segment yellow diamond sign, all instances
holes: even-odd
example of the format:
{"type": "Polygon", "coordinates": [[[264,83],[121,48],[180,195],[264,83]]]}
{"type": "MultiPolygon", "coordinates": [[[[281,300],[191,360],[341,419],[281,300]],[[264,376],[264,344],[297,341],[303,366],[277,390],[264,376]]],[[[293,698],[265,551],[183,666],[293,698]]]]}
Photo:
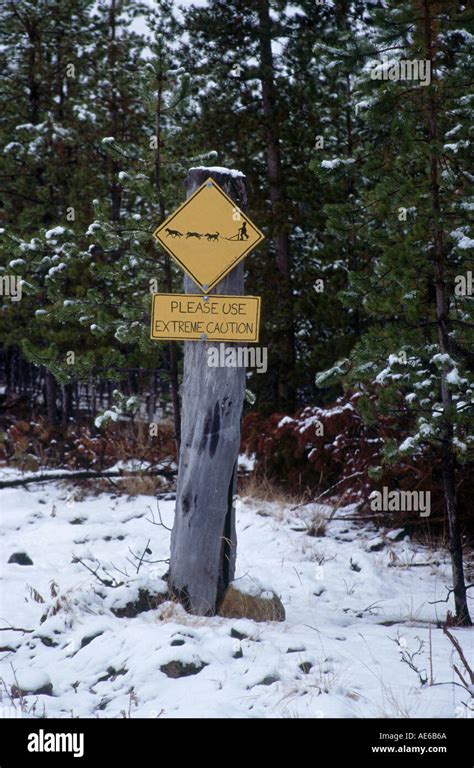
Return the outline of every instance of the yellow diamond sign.
{"type": "Polygon", "coordinates": [[[265,236],[238,207],[213,179],[209,179],[155,230],[154,236],[167,252],[196,283],[204,293],[208,292],[228,274],[265,236]]]}

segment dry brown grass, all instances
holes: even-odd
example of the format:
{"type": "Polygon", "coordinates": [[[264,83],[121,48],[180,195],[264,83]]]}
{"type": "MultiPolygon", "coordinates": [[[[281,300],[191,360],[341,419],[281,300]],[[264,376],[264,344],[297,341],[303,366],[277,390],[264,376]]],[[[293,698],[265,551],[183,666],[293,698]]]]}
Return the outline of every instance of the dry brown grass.
{"type": "Polygon", "coordinates": [[[129,475],[114,481],[115,489],[119,492],[131,496],[144,495],[155,496],[158,490],[168,489],[169,485],[161,476],[147,475],[129,475]]]}
{"type": "Polygon", "coordinates": [[[238,479],[238,492],[241,497],[249,497],[259,501],[272,502],[287,506],[295,505],[304,503],[307,499],[306,494],[298,494],[289,492],[274,483],[265,477],[259,477],[252,473],[238,479]]]}

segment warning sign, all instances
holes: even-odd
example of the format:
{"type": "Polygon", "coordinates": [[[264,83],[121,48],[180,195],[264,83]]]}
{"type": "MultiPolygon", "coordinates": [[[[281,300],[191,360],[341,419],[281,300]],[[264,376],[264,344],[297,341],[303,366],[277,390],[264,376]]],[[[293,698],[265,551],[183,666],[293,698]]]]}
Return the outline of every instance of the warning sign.
{"type": "Polygon", "coordinates": [[[194,340],[248,342],[257,342],[259,338],[260,304],[260,297],[248,296],[225,296],[221,295],[205,296],[189,294],[153,294],[152,299],[151,340],[194,340]]]}
{"type": "Polygon", "coordinates": [[[209,179],[173,213],[153,234],[156,239],[168,253],[195,282],[206,294],[218,283],[265,237],[262,233],[238,207],[213,179],[209,179]]]}

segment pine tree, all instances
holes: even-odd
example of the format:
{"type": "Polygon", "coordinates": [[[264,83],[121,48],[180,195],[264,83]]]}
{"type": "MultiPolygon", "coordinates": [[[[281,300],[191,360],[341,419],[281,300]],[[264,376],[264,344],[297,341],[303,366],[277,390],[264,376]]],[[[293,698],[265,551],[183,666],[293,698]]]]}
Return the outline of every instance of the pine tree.
{"type": "Polygon", "coordinates": [[[178,124],[188,89],[187,74],[173,67],[173,57],[168,40],[172,39],[173,21],[170,3],[161,3],[156,14],[142,7],[156,33],[154,41],[149,41],[150,61],[144,62],[141,58],[144,42],[138,35],[118,32],[128,29],[136,9],[110,1],[100,5],[92,19],[98,55],[90,82],[89,112],[93,117],[101,175],[97,188],[101,196],[94,198],[91,208],[95,217],[87,228],[57,226],[49,230],[41,229],[30,242],[7,233],[6,248],[30,254],[28,260],[13,259],[14,266],[27,280],[29,296],[26,311],[31,313],[40,292],[42,296],[41,308],[34,310],[39,337],[21,338],[22,346],[29,359],[45,365],[58,381],[68,382],[96,375],[118,381],[134,366],[149,372],[159,369],[165,378],[171,378],[176,432],[179,439],[179,408],[176,357],[149,340],[150,291],[171,290],[174,273],[168,260],[153,243],[151,232],[179,201],[187,163],[181,152],[178,124]],[[167,147],[165,159],[162,150],[164,143],[167,147]]]}
{"type": "MultiPolygon", "coordinates": [[[[45,232],[54,229],[54,225],[79,220],[83,211],[81,196],[91,185],[91,176],[86,170],[90,154],[86,151],[90,138],[80,117],[83,107],[84,90],[88,75],[85,52],[90,39],[90,12],[93,4],[88,0],[57,2],[20,0],[1,6],[1,68],[4,73],[2,95],[6,107],[0,119],[0,135],[3,148],[1,221],[4,232],[1,266],[6,274],[22,269],[36,248],[36,242],[27,239],[42,226],[45,232]],[[12,261],[11,256],[16,247],[18,258],[12,261]],[[17,234],[26,240],[17,241],[17,234]]],[[[24,335],[44,346],[43,330],[31,323],[32,312],[42,306],[44,284],[40,271],[35,271],[36,285],[25,285],[21,302],[4,304],[4,345],[19,346],[24,335]]],[[[46,396],[49,419],[53,424],[56,419],[56,385],[53,377],[46,373],[46,396]]]]}
{"type": "Polygon", "coordinates": [[[246,174],[250,193],[250,214],[261,225],[268,224],[270,236],[262,248],[248,259],[250,288],[264,293],[265,333],[263,342],[271,346],[273,359],[267,385],[272,389],[269,395],[273,406],[291,411],[295,405],[296,390],[295,371],[295,335],[292,255],[290,249],[289,203],[285,189],[287,178],[285,151],[282,143],[281,128],[286,116],[286,104],[279,94],[284,78],[272,49],[272,43],[281,31],[281,25],[275,18],[282,19],[287,2],[251,2],[217,0],[207,7],[189,9],[185,14],[185,28],[190,41],[181,47],[183,59],[199,86],[199,108],[189,129],[197,134],[202,151],[219,150],[219,164],[238,168],[246,174]],[[264,206],[252,204],[255,198],[268,199],[264,206]],[[271,299],[265,302],[266,292],[271,299]]]}
{"type": "Polygon", "coordinates": [[[345,382],[368,397],[376,391],[378,407],[399,417],[408,412],[412,415],[413,432],[402,444],[386,444],[387,460],[432,447],[441,461],[445,511],[449,525],[456,618],[459,624],[470,625],[463,565],[456,477],[472,455],[474,410],[472,299],[455,294],[456,278],[468,269],[468,250],[474,243],[467,237],[466,212],[472,205],[467,184],[469,177],[465,138],[470,115],[466,89],[473,63],[464,26],[473,16],[456,2],[432,3],[425,0],[406,0],[393,9],[373,12],[374,32],[367,32],[365,74],[357,88],[366,123],[365,152],[361,172],[366,178],[360,206],[362,213],[354,223],[346,217],[345,226],[364,227],[370,253],[362,271],[351,273],[349,287],[344,296],[347,305],[360,312],[363,334],[345,364],[336,366],[335,372],[346,371],[345,382]],[[431,69],[431,83],[398,78],[400,61],[426,61],[431,69]],[[379,57],[388,52],[387,61],[379,57]]]}

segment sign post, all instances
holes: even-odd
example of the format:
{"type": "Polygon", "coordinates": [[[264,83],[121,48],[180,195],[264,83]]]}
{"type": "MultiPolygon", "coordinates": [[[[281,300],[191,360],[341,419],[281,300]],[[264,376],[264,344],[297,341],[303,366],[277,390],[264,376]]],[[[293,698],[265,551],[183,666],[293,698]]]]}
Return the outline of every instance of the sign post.
{"type": "Polygon", "coordinates": [[[213,615],[219,607],[227,587],[234,578],[236,551],[235,510],[234,503],[246,372],[243,366],[214,365],[208,354],[213,342],[228,342],[231,348],[239,342],[257,342],[259,338],[260,297],[244,296],[244,277],[243,258],[265,237],[246,215],[247,198],[245,178],[242,173],[221,168],[192,168],[185,181],[187,200],[156,229],[153,236],[185,272],[184,294],[154,294],[152,299],[151,340],[184,340],[184,373],[182,391],[181,443],[177,487],[175,522],[172,530],[169,581],[170,593],[180,600],[189,612],[201,615],[213,615]]]}

